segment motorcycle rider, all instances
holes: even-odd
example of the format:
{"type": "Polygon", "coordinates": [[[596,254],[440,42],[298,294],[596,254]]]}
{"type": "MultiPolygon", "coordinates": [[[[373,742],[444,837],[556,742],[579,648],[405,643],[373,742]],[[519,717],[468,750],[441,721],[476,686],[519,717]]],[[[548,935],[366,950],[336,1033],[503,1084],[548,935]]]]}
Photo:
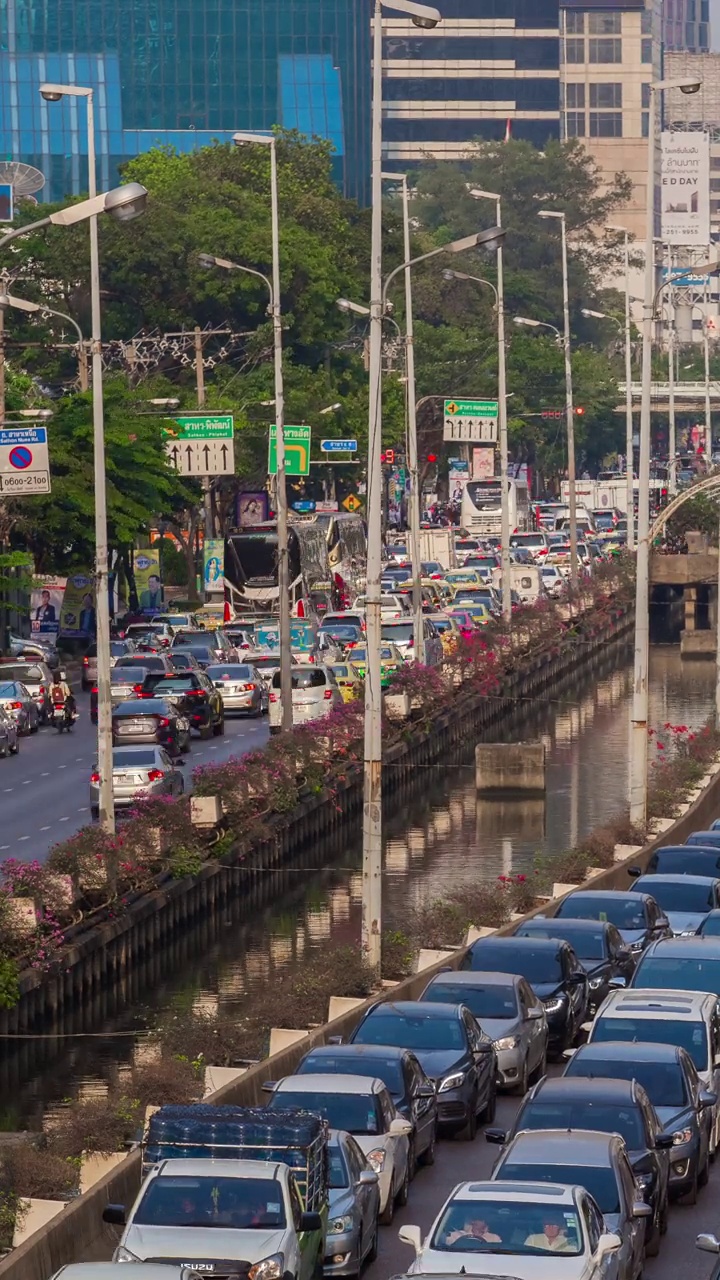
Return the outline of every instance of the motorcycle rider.
{"type": "Polygon", "coordinates": [[[51,698],[53,707],[61,706],[64,707],[66,719],[70,723],[75,712],[76,706],[75,700],[70,687],[62,676],[58,670],[53,677],[53,684],[51,688],[51,698]]]}

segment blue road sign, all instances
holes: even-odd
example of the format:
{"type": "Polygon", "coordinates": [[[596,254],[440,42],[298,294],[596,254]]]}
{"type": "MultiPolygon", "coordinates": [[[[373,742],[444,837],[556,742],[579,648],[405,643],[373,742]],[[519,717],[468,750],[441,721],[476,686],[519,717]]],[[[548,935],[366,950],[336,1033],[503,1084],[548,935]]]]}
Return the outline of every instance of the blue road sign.
{"type": "Polygon", "coordinates": [[[320,446],[322,451],[327,453],[342,452],[357,452],[357,439],[328,439],[322,440],[320,446]]]}
{"type": "Polygon", "coordinates": [[[20,427],[0,429],[0,446],[10,447],[14,445],[47,444],[47,429],[43,427],[20,427]]]}
{"type": "Polygon", "coordinates": [[[300,513],[304,513],[313,512],[315,509],[315,501],[311,500],[298,500],[292,504],[294,510],[300,513]]]}

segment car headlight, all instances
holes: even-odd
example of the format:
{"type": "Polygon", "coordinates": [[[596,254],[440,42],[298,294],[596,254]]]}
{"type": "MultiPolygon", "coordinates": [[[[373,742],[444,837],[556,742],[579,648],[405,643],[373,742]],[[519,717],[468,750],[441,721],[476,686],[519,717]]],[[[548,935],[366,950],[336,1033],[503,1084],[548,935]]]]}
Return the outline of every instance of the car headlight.
{"type": "Polygon", "coordinates": [[[463,1083],[465,1079],[465,1072],[459,1071],[450,1074],[441,1080],[438,1091],[440,1093],[460,1087],[463,1083]]]}
{"type": "Polygon", "coordinates": [[[349,1214],[328,1221],[328,1235],[345,1233],[353,1229],[353,1216],[349,1214]]]}
{"type": "Polygon", "coordinates": [[[250,1268],[248,1274],[249,1280],[281,1280],[284,1272],[284,1256],[280,1253],[271,1255],[255,1264],[250,1268]]]}
{"type": "Polygon", "coordinates": [[[680,1145],[690,1141],[693,1135],[693,1131],[691,1127],[687,1127],[680,1130],[673,1132],[673,1145],[680,1145]]]}
{"type": "Polygon", "coordinates": [[[654,1173],[635,1173],[635,1180],[636,1186],[640,1192],[643,1192],[653,1185],[654,1181],[654,1173]]]}
{"type": "Polygon", "coordinates": [[[563,1007],[566,998],[563,994],[543,1001],[546,1012],[551,1013],[559,1011],[563,1007]]]}
{"type": "Polygon", "coordinates": [[[114,1253],[113,1260],[114,1263],[136,1263],[142,1261],[129,1250],[123,1246],[119,1246],[114,1253]]]}
{"type": "Polygon", "coordinates": [[[519,1041],[517,1036],[507,1036],[495,1041],[495,1047],[498,1051],[515,1049],[518,1045],[519,1041]]]}
{"type": "Polygon", "coordinates": [[[591,990],[596,990],[600,988],[605,981],[605,976],[598,976],[590,979],[589,982],[589,986],[591,990]]]}
{"type": "Polygon", "coordinates": [[[385,1150],[381,1148],[377,1148],[370,1152],[366,1157],[367,1160],[374,1172],[379,1173],[384,1169],[386,1154],[385,1150]]]}

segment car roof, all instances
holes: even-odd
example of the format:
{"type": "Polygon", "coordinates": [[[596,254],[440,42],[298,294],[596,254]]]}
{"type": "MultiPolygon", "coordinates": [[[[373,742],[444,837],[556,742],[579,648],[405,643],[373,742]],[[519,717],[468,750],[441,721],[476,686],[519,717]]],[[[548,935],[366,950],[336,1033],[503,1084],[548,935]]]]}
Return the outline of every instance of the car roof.
{"type": "Polygon", "coordinates": [[[588,1097],[593,1100],[601,1099],[626,1104],[634,1100],[635,1082],[631,1080],[598,1077],[594,1078],[562,1076],[558,1077],[546,1077],[541,1081],[533,1092],[533,1100],[552,1101],[563,1100],[567,1096],[578,1098],[588,1097]]]}
{"type": "Polygon", "coordinates": [[[165,1159],[152,1171],[156,1177],[172,1176],[177,1177],[187,1176],[192,1177],[214,1176],[223,1177],[247,1177],[268,1180],[276,1180],[288,1166],[278,1161],[264,1162],[247,1159],[214,1159],[210,1162],[206,1158],[165,1159]]]}
{"type": "Polygon", "coordinates": [[[522,1130],[512,1139],[503,1158],[503,1163],[508,1162],[511,1152],[514,1161],[521,1163],[533,1163],[540,1162],[551,1165],[562,1165],[580,1163],[587,1166],[606,1167],[610,1153],[619,1146],[624,1146],[624,1140],[618,1135],[574,1128],[570,1129],[522,1130]]]}
{"type": "Polygon", "coordinates": [[[449,1198],[450,1203],[454,1200],[496,1200],[524,1202],[543,1202],[555,1204],[573,1204],[575,1199],[573,1186],[559,1183],[509,1182],[500,1184],[496,1181],[468,1181],[457,1185],[449,1198]]]}
{"type": "MultiPolygon", "coordinates": [[[[628,1042],[624,1041],[592,1041],[579,1047],[575,1055],[580,1054],[583,1058],[612,1061],[674,1062],[678,1061],[683,1051],[678,1046],[668,1043],[655,1043],[639,1041],[628,1042]]],[[[574,1077],[561,1077],[563,1081],[569,1083],[574,1077]]]]}
{"type": "Polygon", "coordinates": [[[502,937],[491,937],[479,939],[472,943],[468,952],[472,954],[480,953],[484,950],[490,950],[496,948],[511,950],[519,946],[526,948],[532,947],[536,949],[539,947],[555,951],[559,946],[567,945],[563,939],[539,937],[535,938],[525,937],[521,935],[513,935],[502,937]]]}
{"type": "Polygon", "coordinates": [[[469,970],[461,971],[446,971],[435,975],[428,984],[428,988],[436,985],[441,986],[445,983],[451,983],[455,985],[472,987],[482,984],[488,986],[501,986],[516,985],[525,980],[519,975],[491,971],[469,970]]]}
{"type": "Polygon", "coordinates": [[[558,927],[563,929],[570,926],[579,933],[586,932],[595,932],[600,928],[614,927],[611,922],[563,916],[564,917],[538,917],[522,922],[520,926],[524,929],[537,927],[544,933],[550,930],[556,920],[558,927]]]}
{"type": "Polygon", "coordinates": [[[626,991],[612,991],[606,998],[596,1016],[608,1015],[644,1018],[654,1018],[659,1013],[666,1013],[670,1016],[682,1020],[696,1019],[707,1015],[709,1006],[711,1011],[717,1003],[717,996],[710,993],[656,989],[637,989],[633,988],[626,991]]]}
{"type": "Polygon", "coordinates": [[[458,1016],[462,1005],[452,1002],[435,1002],[429,1003],[418,1001],[406,1001],[388,1002],[383,1001],[378,1003],[369,1010],[367,1017],[370,1017],[377,1013],[390,1012],[403,1016],[420,1016],[424,1019],[439,1019],[458,1016]]]}
{"type": "MultiPolygon", "coordinates": [[[[118,1280],[118,1264],[110,1262],[88,1262],[70,1264],[53,1273],[51,1280],[118,1280]]],[[[195,1274],[183,1266],[143,1262],[135,1265],[136,1280],[183,1280],[195,1274]]]]}
{"type": "Polygon", "coordinates": [[[337,1045],[319,1045],[310,1050],[305,1056],[305,1061],[309,1058],[320,1059],[324,1057],[331,1058],[346,1056],[350,1058],[366,1057],[372,1059],[379,1057],[388,1058],[395,1058],[399,1061],[413,1052],[403,1047],[387,1045],[369,1045],[352,1043],[337,1045]]]}
{"type": "MultiPolygon", "coordinates": [[[[681,957],[715,957],[720,958],[720,936],[693,935],[686,937],[677,937],[665,939],[660,939],[650,943],[642,958],[644,960],[646,956],[668,953],[681,957]]],[[[715,916],[719,913],[717,909],[711,915],[715,916]]]]}
{"type": "Polygon", "coordinates": [[[625,890],[579,890],[571,892],[565,897],[564,902],[581,899],[587,901],[601,901],[609,898],[616,899],[648,901],[652,895],[642,892],[636,892],[631,889],[625,890]]]}
{"type": "Polygon", "coordinates": [[[329,1093],[354,1095],[361,1094],[365,1095],[377,1093],[386,1088],[382,1079],[350,1074],[321,1074],[295,1075],[287,1076],[278,1082],[275,1088],[275,1093],[289,1091],[301,1093],[315,1093],[324,1091],[329,1093]]]}
{"type": "Polygon", "coordinates": [[[129,744],[122,746],[113,746],[113,755],[121,755],[124,753],[135,753],[139,750],[150,752],[156,752],[164,749],[157,744],[147,743],[149,744],[129,744]]]}
{"type": "Polygon", "coordinates": [[[661,885],[663,884],[676,885],[681,882],[684,884],[694,884],[709,887],[718,883],[718,877],[712,877],[689,874],[688,875],[677,872],[675,873],[669,873],[651,874],[640,877],[636,883],[643,881],[648,884],[651,881],[661,885]]]}

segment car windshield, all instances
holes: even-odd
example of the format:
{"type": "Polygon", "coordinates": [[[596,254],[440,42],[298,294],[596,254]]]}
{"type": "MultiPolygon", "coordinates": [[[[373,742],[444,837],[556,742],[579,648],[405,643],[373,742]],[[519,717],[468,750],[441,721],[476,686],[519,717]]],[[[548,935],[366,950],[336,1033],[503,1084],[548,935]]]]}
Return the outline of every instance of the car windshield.
{"type": "Polygon", "coordinates": [[[384,1131],[379,1118],[378,1095],[303,1091],[294,1091],[290,1089],[274,1093],[267,1106],[270,1111],[294,1111],[301,1110],[313,1113],[327,1120],[331,1128],[342,1129],[353,1134],[377,1134],[384,1131]]]}
{"type": "Polygon", "coordinates": [[[23,683],[35,683],[43,681],[43,672],[38,666],[22,666],[24,665],[12,666],[3,664],[0,667],[0,676],[5,681],[15,681],[23,683]]]}
{"type": "Polygon", "coordinates": [[[630,1149],[636,1149],[644,1145],[643,1129],[637,1108],[629,1106],[620,1106],[592,1099],[545,1102],[539,1097],[521,1110],[516,1126],[518,1131],[544,1129],[576,1129],[596,1131],[604,1133],[619,1132],[630,1149]]]}
{"type": "Polygon", "coordinates": [[[555,937],[565,940],[572,946],[579,958],[590,960],[597,960],[606,958],[606,943],[604,930],[600,928],[596,931],[572,926],[569,922],[556,925],[557,932],[553,931],[552,922],[543,922],[543,927],[528,928],[527,932],[520,931],[518,936],[538,936],[555,937]]]}
{"type": "Polygon", "coordinates": [[[209,679],[214,680],[248,680],[252,678],[252,673],[249,666],[242,664],[230,664],[228,665],[213,665],[207,668],[206,673],[209,679]]]}
{"type": "MultiPolygon", "coordinates": [[[[579,1230],[578,1216],[574,1205],[550,1205],[540,1202],[503,1200],[502,1187],[498,1184],[496,1197],[492,1200],[452,1200],[443,1214],[433,1234],[430,1247],[443,1252],[532,1255],[557,1253],[558,1247],[556,1240],[559,1234],[565,1239],[560,1252],[578,1255],[582,1250],[582,1241],[579,1230]]],[[[534,1181],[549,1181],[547,1174],[542,1180],[528,1172],[527,1179],[534,1181]]]]}
{"type": "Polygon", "coordinates": [[[156,754],[154,749],[139,749],[113,751],[113,768],[120,771],[135,768],[153,768],[156,762],[156,754]]]}
{"type": "Polygon", "coordinates": [[[388,1058],[380,1053],[372,1056],[362,1052],[355,1055],[334,1055],[323,1053],[316,1058],[311,1053],[298,1069],[298,1074],[349,1074],[382,1080],[395,1098],[402,1097],[404,1090],[403,1074],[400,1060],[396,1057],[388,1058]]]}
{"type": "Polygon", "coordinates": [[[118,664],[111,669],[110,678],[110,683],[124,686],[138,684],[142,683],[147,673],[147,668],[135,666],[129,669],[118,664]]]}
{"type": "Polygon", "coordinates": [[[194,672],[189,672],[186,674],[178,674],[167,677],[162,681],[161,688],[157,691],[163,694],[170,692],[181,692],[193,689],[198,687],[198,675],[194,672]]]}
{"type": "Polygon", "coordinates": [[[562,967],[558,951],[545,945],[536,947],[530,941],[527,945],[512,947],[483,946],[473,948],[461,966],[465,969],[481,969],[489,971],[517,974],[526,978],[531,984],[559,983],[562,978],[562,967]]]}
{"type": "Polygon", "coordinates": [[[585,1166],[573,1164],[541,1164],[507,1163],[502,1166],[497,1175],[499,1180],[559,1183],[565,1185],[579,1185],[584,1187],[594,1199],[603,1214],[616,1214],[620,1212],[618,1180],[615,1171],[610,1167],[585,1166]]]}
{"type": "Polygon", "coordinates": [[[453,629],[453,625],[450,619],[435,617],[433,620],[434,626],[440,634],[453,629]]]}
{"type": "Polygon", "coordinates": [[[19,695],[20,691],[15,684],[10,683],[0,685],[0,697],[13,698],[19,695]]]}
{"type": "MultiPolygon", "coordinates": [[[[694,883],[686,876],[679,876],[671,881],[658,882],[658,876],[648,877],[653,881],[652,895],[665,912],[677,912],[704,913],[713,908],[716,904],[712,886],[694,883]]],[[[651,889],[647,880],[640,891],[650,893],[651,889]]]]}
{"type": "MultiPolygon", "coordinates": [[[[315,667],[301,668],[292,669],[291,673],[293,690],[313,688],[324,688],[327,682],[324,671],[315,667]]],[[[273,689],[281,689],[281,672],[277,669],[273,675],[272,684],[273,689]]]]}
{"type": "Polygon", "coordinates": [[[707,1029],[703,1022],[676,1019],[671,1016],[664,1018],[622,1018],[604,1016],[595,1019],[591,1036],[593,1042],[614,1041],[640,1041],[655,1043],[671,1044],[685,1049],[699,1071],[708,1070],[708,1052],[707,1029]]]}
{"type": "Polygon", "coordinates": [[[348,1187],[350,1183],[347,1166],[342,1148],[338,1145],[330,1145],[327,1150],[328,1158],[328,1184],[330,1189],[339,1189],[348,1187]]]}
{"type": "Polygon", "coordinates": [[[413,636],[413,622],[399,624],[383,625],[381,629],[381,638],[386,641],[391,641],[397,643],[402,643],[411,640],[413,636]]]}
{"type": "Polygon", "coordinates": [[[616,1060],[612,1059],[606,1060],[592,1056],[585,1057],[581,1052],[571,1059],[564,1073],[569,1077],[603,1077],[627,1080],[635,1079],[646,1091],[654,1107],[678,1107],[686,1105],[687,1101],[684,1073],[679,1063],[672,1063],[616,1060]]]}
{"type": "Polygon", "coordinates": [[[163,1176],[151,1181],[133,1217],[133,1224],[179,1228],[198,1228],[273,1229],[285,1226],[285,1215],[281,1185],[273,1179],[219,1177],[212,1175],[203,1177],[163,1176]]]}
{"type": "Polygon", "coordinates": [[[720,996],[720,959],[712,959],[706,956],[694,957],[672,956],[661,952],[656,955],[645,956],[639,963],[633,982],[633,986],[645,988],[706,991],[720,996]]]}
{"type": "Polygon", "coordinates": [[[347,625],[329,625],[320,628],[320,634],[339,641],[346,641],[350,642],[358,638],[361,633],[358,627],[347,625]]]}
{"type": "Polygon", "coordinates": [[[395,1045],[414,1050],[463,1049],[464,1041],[460,1022],[457,1017],[433,1017],[421,1015],[403,1015],[393,1012],[378,1011],[370,1014],[361,1024],[353,1036],[353,1042],[361,1044],[384,1044],[395,1045]]]}
{"type": "Polygon", "coordinates": [[[253,659],[253,664],[259,671],[272,671],[278,668],[280,659],[279,656],[271,656],[261,658],[253,659]]]}
{"type": "Polygon", "coordinates": [[[615,898],[610,896],[595,898],[571,894],[562,903],[556,914],[558,917],[569,916],[585,919],[592,919],[611,922],[620,929],[645,929],[646,925],[645,905],[643,901],[634,900],[632,896],[615,898]]]}
{"type": "Polygon", "coordinates": [[[702,931],[703,935],[712,936],[717,936],[720,932],[720,912],[712,912],[705,920],[702,925],[702,931]]]}
{"type": "Polygon", "coordinates": [[[422,1000],[426,1001],[466,1005],[477,1018],[515,1019],[518,1015],[518,1008],[515,988],[510,985],[505,986],[494,984],[484,985],[479,982],[477,986],[448,982],[432,983],[422,996],[422,1000]]]}
{"type": "Polygon", "coordinates": [[[117,671],[122,669],[126,671],[131,668],[133,673],[141,669],[148,671],[152,671],[165,670],[165,662],[164,658],[160,657],[153,658],[152,656],[143,654],[140,658],[130,655],[122,656],[117,662],[113,670],[117,671]]]}

